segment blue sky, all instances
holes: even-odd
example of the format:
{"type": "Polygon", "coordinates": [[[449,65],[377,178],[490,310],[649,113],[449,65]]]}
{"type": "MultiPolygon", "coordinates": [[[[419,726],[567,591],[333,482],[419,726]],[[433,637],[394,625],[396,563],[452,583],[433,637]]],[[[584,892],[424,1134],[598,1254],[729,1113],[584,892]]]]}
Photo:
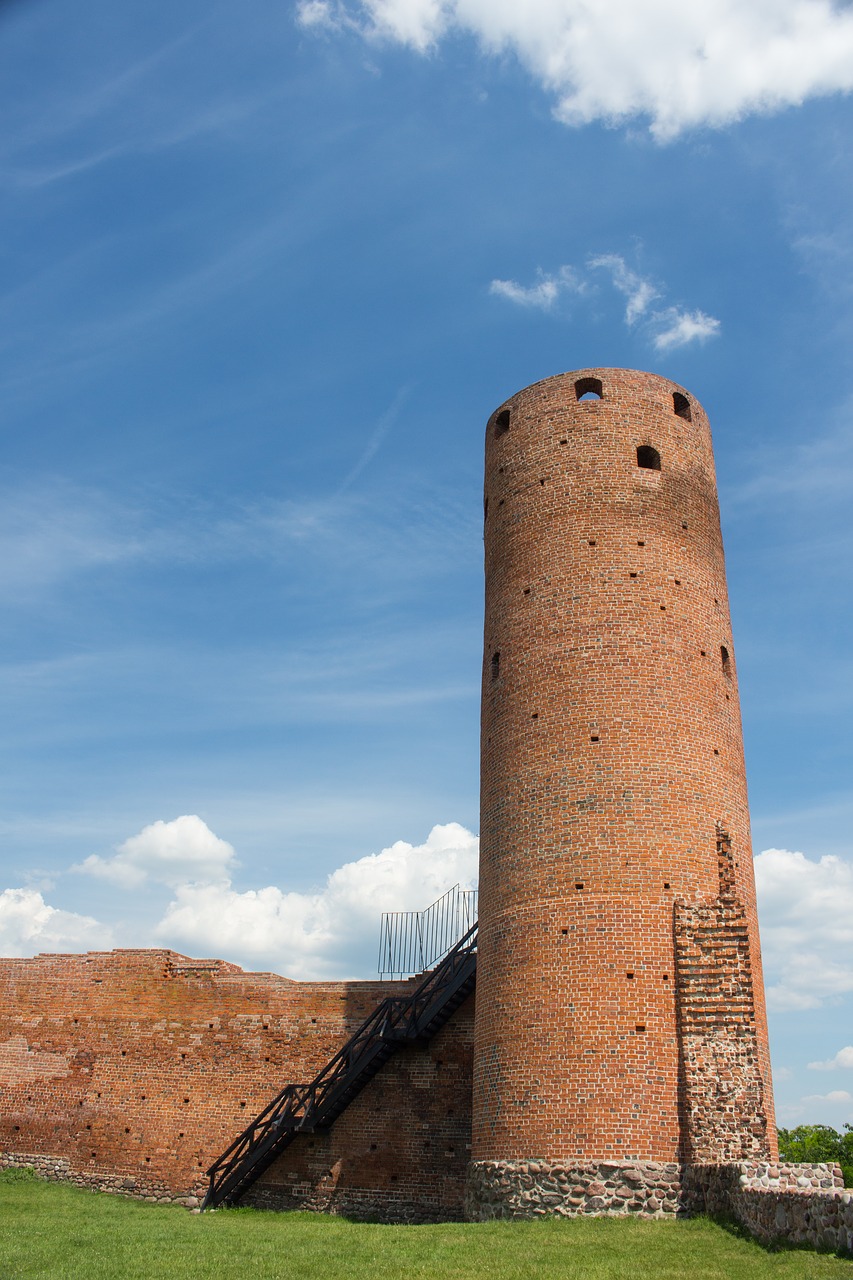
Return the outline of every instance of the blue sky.
{"type": "Polygon", "coordinates": [[[853,482],[852,11],[808,0],[681,5],[675,0],[534,0],[524,7],[468,0],[385,0],[264,4],[19,0],[0,10],[0,375],[3,433],[0,473],[1,723],[0,950],[7,954],[116,945],[165,945],[298,975],[370,974],[380,909],[423,906],[456,879],[470,883],[476,863],[483,424],[494,407],[522,385],[567,369],[603,364],[655,370],[690,388],[713,421],[743,710],[781,1122],[853,1120],[853,782],[851,778],[853,482]]]}

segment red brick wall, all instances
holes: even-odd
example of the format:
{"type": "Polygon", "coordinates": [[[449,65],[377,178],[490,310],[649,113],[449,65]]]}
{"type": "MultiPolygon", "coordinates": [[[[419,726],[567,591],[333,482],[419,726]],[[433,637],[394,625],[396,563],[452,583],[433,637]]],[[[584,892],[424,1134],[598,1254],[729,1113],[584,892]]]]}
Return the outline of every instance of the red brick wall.
{"type": "MultiPolygon", "coordinates": [[[[193,961],[174,952],[141,950],[0,960],[0,1152],[49,1155],[69,1161],[70,1171],[95,1181],[122,1176],[128,1189],[141,1193],[164,1189],[181,1196],[205,1186],[204,1170],[285,1083],[310,1080],[386,993],[402,989],[399,983],[297,983],[272,974],[247,973],[219,960],[193,961]]],[[[398,1079],[400,1067],[391,1064],[393,1107],[386,1122],[402,1133],[420,1121],[419,1102],[426,1078],[447,1080],[451,1092],[459,1086],[461,1066],[455,1049],[444,1071],[423,1064],[409,1100],[398,1079]]],[[[386,1152],[382,1187],[395,1172],[408,1177],[409,1164],[397,1171],[386,1152]]],[[[458,1104],[464,1112],[470,1092],[470,1070],[458,1104]]],[[[386,1069],[371,1086],[381,1090],[386,1069]]]]}
{"type": "Polygon", "coordinates": [[[506,403],[487,426],[485,500],[486,605],[482,727],[480,926],[472,1155],[478,1160],[678,1160],[684,1153],[684,1114],[680,1111],[673,924],[675,901],[713,901],[719,893],[715,825],[722,821],[732,835],[738,898],[744,905],[755,997],[757,1050],[771,1133],[772,1109],[739,706],[709,425],[700,404],[689,398],[691,422],[674,412],[674,384],[647,373],[602,369],[562,375],[528,387],[506,403]],[[581,377],[601,380],[603,399],[579,402],[574,386],[581,377]],[[637,446],[659,450],[661,470],[638,467],[637,446]],[[723,671],[721,645],[730,654],[730,670],[723,671]]]}
{"type": "Polygon", "coordinates": [[[375,1215],[385,1220],[415,1221],[462,1218],[465,1175],[471,1152],[471,1112],[474,1000],[471,996],[427,1045],[399,1050],[329,1130],[298,1137],[246,1195],[243,1202],[273,1208],[311,1208],[358,1216],[375,1215]]]}

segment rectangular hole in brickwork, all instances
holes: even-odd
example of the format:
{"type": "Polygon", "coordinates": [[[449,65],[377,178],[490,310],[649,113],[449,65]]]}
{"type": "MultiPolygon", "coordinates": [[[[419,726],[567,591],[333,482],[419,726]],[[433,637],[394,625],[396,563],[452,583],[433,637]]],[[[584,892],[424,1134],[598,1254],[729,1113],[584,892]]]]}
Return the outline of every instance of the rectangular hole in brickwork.
{"type": "Polygon", "coordinates": [[[626,977],[629,981],[634,979],[634,973],[629,971],[630,972],[626,972],[626,977]]]}
{"type": "Polygon", "coordinates": [[[664,882],[663,888],[667,890],[671,888],[670,882],[664,882]]]}
{"type": "Polygon", "coordinates": [[[575,885],[575,889],[579,891],[584,889],[584,882],[576,882],[575,885]]]}
{"type": "Polygon", "coordinates": [[[538,719],[538,713],[532,713],[531,718],[535,720],[536,719],[538,719]]]}
{"type": "Polygon", "coordinates": [[[635,579],[639,576],[637,572],[630,572],[629,576],[631,577],[629,578],[635,579]]]}
{"type": "Polygon", "coordinates": [[[664,982],[669,981],[669,976],[666,972],[662,976],[664,982]]]}
{"type": "Polygon", "coordinates": [[[643,547],[645,546],[645,542],[640,540],[640,541],[636,542],[639,547],[643,547]]]}
{"type": "Polygon", "coordinates": [[[565,936],[566,934],[567,936],[569,931],[567,927],[563,927],[561,930],[561,934],[565,936]]]}
{"type": "Polygon", "coordinates": [[[635,1031],[639,1033],[647,1031],[645,1024],[635,1024],[635,1031]]]}
{"type": "Polygon", "coordinates": [[[595,743],[600,741],[599,735],[591,735],[590,737],[590,741],[595,743]]]}
{"type": "Polygon", "coordinates": [[[589,540],[588,543],[589,546],[596,546],[596,540],[589,540]]]}
{"type": "Polygon", "coordinates": [[[560,439],[559,443],[561,444],[559,445],[565,445],[569,442],[568,441],[567,439],[560,439]]]}

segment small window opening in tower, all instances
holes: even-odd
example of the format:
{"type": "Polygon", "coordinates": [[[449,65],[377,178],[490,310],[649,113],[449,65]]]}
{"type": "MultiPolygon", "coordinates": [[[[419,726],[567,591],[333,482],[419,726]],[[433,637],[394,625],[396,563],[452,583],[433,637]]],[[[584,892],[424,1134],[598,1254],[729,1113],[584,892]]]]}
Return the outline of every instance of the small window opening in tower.
{"type": "Polygon", "coordinates": [[[491,664],[491,677],[492,681],[498,680],[500,673],[500,652],[496,652],[492,655],[491,664]]]}
{"type": "Polygon", "coordinates": [[[692,421],[692,415],[690,403],[687,397],[679,392],[673,392],[673,407],[676,415],[687,421],[692,421]]]}
{"type": "Polygon", "coordinates": [[[506,433],[510,427],[510,411],[506,409],[499,412],[496,417],[494,423],[494,436],[498,437],[506,433]]]}
{"type": "Polygon", "coordinates": [[[731,661],[728,649],[724,646],[720,646],[721,664],[724,675],[731,677],[731,661]]]}
{"type": "Polygon", "coordinates": [[[579,379],[575,384],[576,399],[579,401],[599,400],[603,398],[603,385],[600,379],[590,377],[579,379]]]}
{"type": "Polygon", "coordinates": [[[661,469],[661,460],[659,452],[653,447],[649,445],[642,445],[637,448],[636,454],[638,467],[660,471],[661,469]]]}

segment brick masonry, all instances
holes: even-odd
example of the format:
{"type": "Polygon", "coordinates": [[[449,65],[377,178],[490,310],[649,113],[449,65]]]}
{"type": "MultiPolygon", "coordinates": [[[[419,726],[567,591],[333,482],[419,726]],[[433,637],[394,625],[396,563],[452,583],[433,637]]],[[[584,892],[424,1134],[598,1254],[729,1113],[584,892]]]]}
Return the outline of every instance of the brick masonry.
{"type": "MultiPolygon", "coordinates": [[[[0,961],[0,1163],[30,1164],[51,1177],[161,1200],[200,1196],[206,1188],[205,1169],[284,1084],[311,1079],[385,995],[400,991],[402,983],[299,983],[271,974],[247,973],[220,960],[194,961],[170,951],[127,951],[0,961]]],[[[262,1191],[268,1202],[301,1199],[330,1207],[344,1196],[373,1212],[372,1196],[388,1216],[460,1216],[469,1149],[473,1000],[469,1000],[427,1048],[407,1050],[391,1060],[329,1134],[299,1140],[266,1175],[262,1191]]]]}
{"type": "Polygon", "coordinates": [[[737,683],[709,425],[699,402],[663,377],[623,370],[589,368],[528,386],[501,406],[487,423],[485,494],[486,598],[482,714],[480,923],[473,1132],[474,1161],[543,1161],[564,1165],[774,1157],[776,1151],[737,683]],[[725,835],[728,883],[720,882],[719,846],[725,835]],[[600,399],[578,398],[594,388],[600,399]]]}

